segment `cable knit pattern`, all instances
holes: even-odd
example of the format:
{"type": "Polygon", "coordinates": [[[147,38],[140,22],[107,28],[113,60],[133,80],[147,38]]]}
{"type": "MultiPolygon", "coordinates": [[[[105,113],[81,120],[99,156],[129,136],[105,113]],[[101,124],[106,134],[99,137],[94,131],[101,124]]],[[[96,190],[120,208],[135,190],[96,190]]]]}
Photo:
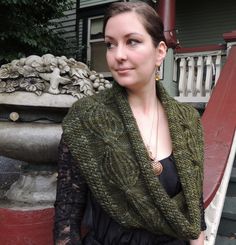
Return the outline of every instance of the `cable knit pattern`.
{"type": "Polygon", "coordinates": [[[155,176],[144,144],[134,117],[128,102],[125,89],[115,83],[112,88],[93,96],[84,98],[75,103],[63,122],[64,138],[73,156],[80,164],[81,172],[98,202],[110,216],[122,225],[128,228],[144,228],[158,235],[164,234],[183,239],[196,239],[201,231],[201,217],[199,203],[202,191],[203,171],[203,145],[200,118],[196,110],[190,106],[179,103],[169,96],[159,82],[157,86],[158,95],[166,111],[173,145],[173,153],[176,160],[177,169],[181,182],[183,191],[171,199],[165,191],[159,181],[155,176]]]}

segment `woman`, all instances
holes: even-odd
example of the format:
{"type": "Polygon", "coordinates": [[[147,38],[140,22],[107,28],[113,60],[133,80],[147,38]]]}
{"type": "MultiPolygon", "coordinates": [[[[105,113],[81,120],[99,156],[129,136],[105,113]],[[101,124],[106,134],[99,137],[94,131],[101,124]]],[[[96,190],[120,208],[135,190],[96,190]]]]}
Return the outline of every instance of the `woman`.
{"type": "Polygon", "coordinates": [[[199,115],[192,107],[178,103],[166,93],[160,82],[156,81],[156,72],[167,54],[162,22],[154,10],[145,3],[120,3],[112,3],[107,11],[104,21],[104,34],[107,51],[106,57],[109,68],[114,78],[115,82],[112,88],[93,96],[82,99],[75,103],[63,123],[63,134],[60,146],[60,153],[57,198],[55,204],[55,244],[117,245],[127,244],[131,245],[182,244],[203,244],[204,240],[203,231],[205,227],[202,197],[203,165],[203,150],[202,133],[199,115]],[[89,227],[88,232],[81,235],[81,225],[89,227]]]}

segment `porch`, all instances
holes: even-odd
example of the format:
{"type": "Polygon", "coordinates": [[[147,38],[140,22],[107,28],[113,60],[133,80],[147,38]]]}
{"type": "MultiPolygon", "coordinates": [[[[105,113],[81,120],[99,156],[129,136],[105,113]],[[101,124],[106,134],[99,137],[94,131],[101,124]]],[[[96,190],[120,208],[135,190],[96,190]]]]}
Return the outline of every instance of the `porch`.
{"type": "MultiPolygon", "coordinates": [[[[206,211],[206,221],[207,225],[205,245],[222,244],[235,244],[235,228],[236,223],[235,214],[235,205],[236,207],[234,186],[236,141],[235,133],[236,119],[236,104],[235,97],[236,85],[235,81],[236,77],[236,42],[236,32],[224,34],[226,44],[193,49],[177,49],[175,54],[173,54],[173,67],[172,71],[173,77],[173,82],[168,82],[165,78],[165,73],[163,79],[164,83],[169,91],[178,101],[191,104],[199,110],[202,115],[202,121],[204,132],[205,147],[204,178],[204,200],[206,211]],[[172,86],[176,81],[176,87],[172,86]],[[218,237],[217,234],[224,235],[218,237]]],[[[164,64],[164,71],[167,72],[164,64]]]]}

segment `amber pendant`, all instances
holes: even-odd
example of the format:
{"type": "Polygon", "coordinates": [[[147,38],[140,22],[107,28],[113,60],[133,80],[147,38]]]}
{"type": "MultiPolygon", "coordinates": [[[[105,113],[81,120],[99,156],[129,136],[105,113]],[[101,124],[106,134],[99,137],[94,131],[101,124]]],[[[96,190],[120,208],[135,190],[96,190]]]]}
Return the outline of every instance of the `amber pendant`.
{"type": "Polygon", "coordinates": [[[153,169],[154,173],[157,177],[158,176],[162,173],[163,169],[163,165],[156,159],[152,159],[151,161],[152,163],[151,162],[153,169]]]}

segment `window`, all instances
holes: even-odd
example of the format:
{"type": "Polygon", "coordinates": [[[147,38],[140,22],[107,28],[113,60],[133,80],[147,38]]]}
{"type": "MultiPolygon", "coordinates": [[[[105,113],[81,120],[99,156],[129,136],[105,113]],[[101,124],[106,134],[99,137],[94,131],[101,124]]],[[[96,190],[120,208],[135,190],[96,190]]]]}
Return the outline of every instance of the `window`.
{"type": "Polygon", "coordinates": [[[110,76],[110,73],[107,64],[105,55],[106,53],[106,47],[104,41],[102,30],[103,26],[103,16],[95,16],[97,17],[92,17],[88,19],[88,41],[87,58],[90,69],[100,73],[103,73],[104,76],[110,76]]]}

